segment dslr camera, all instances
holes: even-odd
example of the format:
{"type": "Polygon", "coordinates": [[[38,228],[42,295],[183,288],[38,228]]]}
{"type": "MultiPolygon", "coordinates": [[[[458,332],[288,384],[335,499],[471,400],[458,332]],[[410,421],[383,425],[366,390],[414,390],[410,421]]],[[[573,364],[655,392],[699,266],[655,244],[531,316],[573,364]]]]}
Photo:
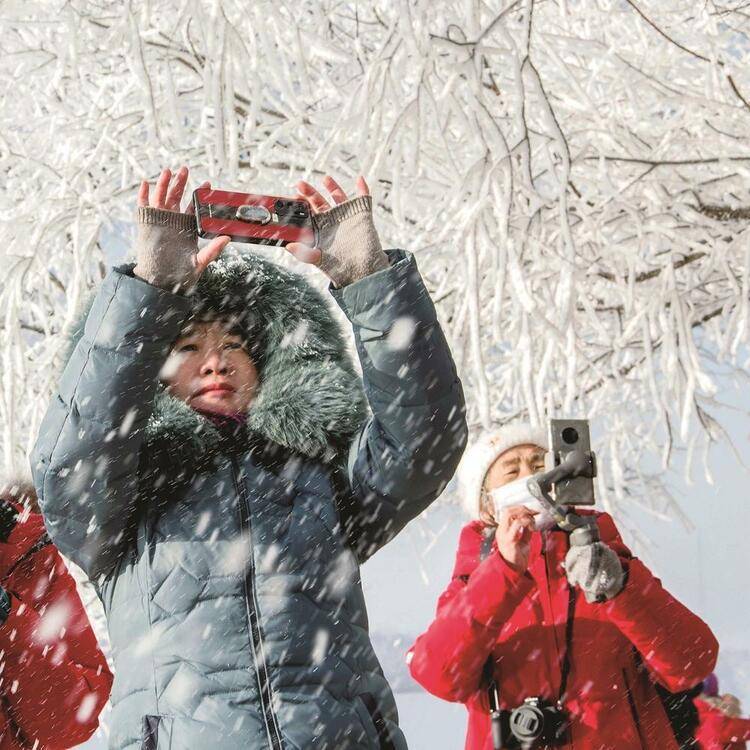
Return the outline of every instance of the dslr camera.
{"type": "Polygon", "coordinates": [[[560,704],[554,704],[540,697],[530,697],[525,699],[521,705],[510,711],[508,722],[509,735],[519,744],[509,744],[508,747],[517,747],[523,750],[531,750],[535,748],[561,746],[567,744],[569,740],[569,735],[568,731],[569,721],[565,712],[560,704]]]}

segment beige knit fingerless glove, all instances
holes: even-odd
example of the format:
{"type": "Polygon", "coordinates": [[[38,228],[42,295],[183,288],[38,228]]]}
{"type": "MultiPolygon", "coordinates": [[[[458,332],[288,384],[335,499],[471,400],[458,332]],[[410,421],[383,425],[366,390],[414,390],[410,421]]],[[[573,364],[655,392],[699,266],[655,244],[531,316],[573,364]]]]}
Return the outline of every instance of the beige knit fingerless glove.
{"type": "Polygon", "coordinates": [[[139,207],[137,213],[136,265],[134,269],[134,274],[153,285],[170,291],[185,291],[194,285],[198,279],[196,259],[197,251],[197,227],[194,215],[149,207],[139,207]]]}
{"type": "Polygon", "coordinates": [[[343,287],[389,266],[388,258],[383,250],[373,222],[371,196],[361,196],[335,206],[327,211],[313,216],[313,221],[317,234],[317,245],[322,255],[320,268],[333,282],[336,287],[343,287]]]}

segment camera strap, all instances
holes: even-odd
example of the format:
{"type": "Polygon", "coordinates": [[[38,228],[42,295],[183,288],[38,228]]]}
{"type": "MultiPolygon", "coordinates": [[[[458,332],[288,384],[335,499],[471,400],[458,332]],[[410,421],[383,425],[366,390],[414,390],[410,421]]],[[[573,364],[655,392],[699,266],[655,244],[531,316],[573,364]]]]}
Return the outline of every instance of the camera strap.
{"type": "MultiPolygon", "coordinates": [[[[495,676],[496,672],[493,659],[490,655],[485,663],[483,670],[483,678],[488,684],[488,692],[491,720],[491,727],[494,750],[503,750],[504,721],[500,707],[500,680],[495,676]]],[[[565,649],[561,669],[561,678],[558,701],[561,705],[564,699],[571,667],[571,657],[575,609],[577,593],[575,587],[567,586],[569,591],[565,633],[565,649]]],[[[481,563],[490,555],[495,534],[493,527],[488,527],[484,531],[479,558],[481,563]]]]}
{"type": "MultiPolygon", "coordinates": [[[[502,713],[500,707],[499,680],[495,676],[495,666],[491,655],[485,663],[483,670],[483,681],[488,684],[488,695],[490,711],[491,729],[494,750],[503,750],[504,744],[504,725],[502,713]]],[[[479,558],[480,564],[490,555],[494,536],[494,528],[488,526],[484,531],[479,558]]]]}

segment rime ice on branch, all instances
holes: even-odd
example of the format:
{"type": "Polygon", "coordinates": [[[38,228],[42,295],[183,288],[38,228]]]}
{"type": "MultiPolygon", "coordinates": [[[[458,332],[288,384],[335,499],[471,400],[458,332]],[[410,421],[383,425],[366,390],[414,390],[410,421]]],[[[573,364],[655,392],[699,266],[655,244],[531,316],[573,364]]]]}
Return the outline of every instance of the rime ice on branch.
{"type": "Polygon", "coordinates": [[[113,236],[128,232],[133,192],[142,178],[153,179],[166,156],[220,186],[288,194],[298,177],[368,174],[379,204],[384,239],[413,248],[438,303],[470,399],[472,425],[503,422],[524,411],[535,421],[561,414],[603,417],[601,496],[610,509],[630,488],[656,512],[679,515],[679,508],[659,491],[659,471],[650,477],[635,469],[646,453],[669,465],[673,445],[687,446],[690,457],[723,433],[710,415],[716,382],[703,357],[743,365],[750,327],[748,144],[750,85],[746,16],[726,3],[586,2],[393,3],[268,5],[233,2],[193,4],[155,0],[136,9],[79,0],[66,4],[53,24],[47,3],[4,5],[0,42],[3,263],[3,375],[0,411],[5,466],[24,461],[60,362],[62,337],[87,289],[102,275],[113,236]]]}

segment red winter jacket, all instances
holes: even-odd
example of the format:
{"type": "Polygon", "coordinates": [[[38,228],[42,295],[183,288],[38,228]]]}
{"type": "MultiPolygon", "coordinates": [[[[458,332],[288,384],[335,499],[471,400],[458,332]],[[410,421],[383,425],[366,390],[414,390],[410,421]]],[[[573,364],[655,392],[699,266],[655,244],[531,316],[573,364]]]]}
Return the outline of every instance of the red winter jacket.
{"type": "MultiPolygon", "coordinates": [[[[453,579],[439,600],[436,619],[415,643],[407,657],[413,677],[429,691],[442,699],[464,703],[470,713],[465,750],[492,750],[487,690],[482,681],[483,666],[491,655],[503,709],[513,708],[530,696],[558,699],[565,646],[569,590],[562,564],[569,546],[567,534],[558,530],[533,533],[528,571],[520,575],[503,560],[494,542],[489,556],[480,563],[483,528],[482,522],[472,522],[462,529],[453,579]]],[[[708,626],[671,596],[623,543],[609,514],[596,514],[602,540],[620,554],[628,573],[627,585],[613,601],[589,605],[580,591],[576,594],[572,634],[571,665],[564,705],[571,719],[571,743],[565,747],[581,750],[676,750],[677,745],[652,679],[673,691],[689,688],[707,676],[715,665],[718,645],[708,626]]]]}
{"type": "Polygon", "coordinates": [[[16,517],[20,507],[0,498],[0,583],[10,596],[12,610],[0,629],[0,750],[56,750],[73,747],[89,738],[98,726],[98,716],[109,695],[112,679],[72,579],[56,549],[49,541],[40,514],[16,517]]]}
{"type": "Polygon", "coordinates": [[[696,737],[702,750],[744,750],[746,746],[746,741],[750,739],[750,719],[744,718],[732,718],[726,715],[718,708],[697,697],[694,702],[698,710],[699,718],[699,726],[696,732],[696,737]]]}

